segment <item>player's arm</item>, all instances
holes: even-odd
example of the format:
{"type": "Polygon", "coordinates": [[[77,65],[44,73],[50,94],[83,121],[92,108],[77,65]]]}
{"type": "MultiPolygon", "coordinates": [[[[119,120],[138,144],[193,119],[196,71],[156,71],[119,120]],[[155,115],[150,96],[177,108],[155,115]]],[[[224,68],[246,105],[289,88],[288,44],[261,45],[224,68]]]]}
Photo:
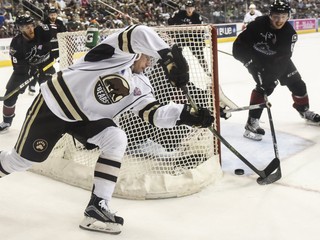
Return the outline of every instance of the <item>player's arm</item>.
{"type": "Polygon", "coordinates": [[[15,74],[23,76],[28,75],[29,67],[29,66],[28,62],[24,53],[22,41],[19,41],[19,38],[13,38],[10,44],[10,49],[9,54],[11,58],[11,62],[13,67],[14,73],[15,74]]]}
{"type": "Polygon", "coordinates": [[[212,113],[208,109],[204,108],[200,108],[197,113],[190,105],[186,104],[178,104],[171,102],[166,105],[162,105],[157,101],[150,95],[141,101],[138,106],[136,106],[132,111],[145,121],[149,123],[154,126],[161,128],[171,128],[177,125],[185,125],[201,127],[205,128],[211,126],[214,120],[212,113]],[[151,100],[154,99],[154,101],[151,100]]]}

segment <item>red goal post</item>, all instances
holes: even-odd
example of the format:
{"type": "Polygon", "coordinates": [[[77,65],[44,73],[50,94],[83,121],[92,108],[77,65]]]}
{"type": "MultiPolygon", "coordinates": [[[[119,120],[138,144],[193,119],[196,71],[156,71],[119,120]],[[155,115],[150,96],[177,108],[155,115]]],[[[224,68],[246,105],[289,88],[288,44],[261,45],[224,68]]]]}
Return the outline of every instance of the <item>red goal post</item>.
{"type": "MultiPolygon", "coordinates": [[[[223,176],[220,164],[220,147],[218,139],[207,129],[192,128],[187,126],[178,126],[171,129],[158,129],[144,122],[132,113],[128,112],[119,117],[116,121],[121,128],[128,134],[128,145],[113,196],[132,199],[149,199],[185,196],[199,191],[209,184],[213,183],[223,176]]],[[[171,46],[176,43],[183,48],[183,54],[187,59],[190,70],[190,82],[189,91],[197,104],[208,108],[213,111],[215,118],[214,128],[219,131],[220,120],[219,115],[219,90],[217,52],[217,36],[216,29],[211,25],[190,25],[182,26],[155,27],[154,30],[171,46]]],[[[99,149],[87,150],[69,135],[65,135],[57,144],[48,159],[31,170],[69,184],[90,190],[92,186],[94,167],[99,155],[99,149]]],[[[60,58],[60,69],[66,68],[89,50],[85,45],[86,35],[85,31],[67,32],[58,34],[60,58]]],[[[165,104],[171,101],[188,102],[181,90],[173,87],[169,84],[161,67],[157,62],[157,59],[153,59],[153,64],[146,72],[155,90],[156,97],[161,103],[165,104]]],[[[100,32],[100,38],[102,39],[120,29],[108,29],[100,32]]]]}

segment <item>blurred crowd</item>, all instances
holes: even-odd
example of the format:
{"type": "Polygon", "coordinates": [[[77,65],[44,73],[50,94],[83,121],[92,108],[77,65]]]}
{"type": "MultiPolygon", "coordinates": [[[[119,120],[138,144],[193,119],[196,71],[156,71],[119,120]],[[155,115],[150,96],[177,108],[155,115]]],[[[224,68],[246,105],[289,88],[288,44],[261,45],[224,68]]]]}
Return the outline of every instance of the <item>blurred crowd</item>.
{"type": "MultiPolygon", "coordinates": [[[[95,23],[101,28],[118,28],[126,26],[133,23],[140,23],[151,26],[160,26],[167,25],[167,21],[174,11],[184,7],[185,0],[169,0],[167,1],[159,0],[66,0],[0,0],[0,36],[1,38],[14,36],[15,32],[14,24],[15,16],[22,14],[29,10],[23,7],[23,2],[27,2],[42,11],[45,18],[47,11],[50,7],[56,7],[60,18],[65,24],[69,32],[70,31],[86,30],[90,24],[95,23]]],[[[204,22],[209,23],[219,23],[242,22],[245,14],[248,10],[249,4],[254,3],[260,11],[264,14],[268,13],[270,0],[195,0],[196,11],[202,15],[204,22]]],[[[291,18],[299,19],[304,18],[318,18],[320,11],[320,0],[291,0],[292,13],[291,18]]]]}

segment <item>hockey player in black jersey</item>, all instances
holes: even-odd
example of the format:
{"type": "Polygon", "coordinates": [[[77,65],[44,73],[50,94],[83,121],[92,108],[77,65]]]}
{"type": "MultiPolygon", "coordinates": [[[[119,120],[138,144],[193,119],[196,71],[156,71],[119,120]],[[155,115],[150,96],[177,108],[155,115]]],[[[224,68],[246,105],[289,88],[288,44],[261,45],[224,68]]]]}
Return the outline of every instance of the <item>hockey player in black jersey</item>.
{"type": "MultiPolygon", "coordinates": [[[[204,37],[202,33],[199,33],[195,38],[195,35],[186,33],[184,36],[178,35],[180,36],[172,36],[181,47],[189,47],[193,55],[197,57],[201,66],[208,75],[210,74],[206,60],[204,55],[203,48],[205,47],[204,40],[203,42],[204,37]],[[179,39],[183,37],[182,41],[179,39]]],[[[175,12],[172,17],[168,19],[168,25],[176,25],[197,24],[203,24],[203,21],[201,15],[197,13],[195,9],[195,5],[193,0],[188,0],[185,5],[185,9],[182,9],[175,12]]]]}
{"type": "Polygon", "coordinates": [[[84,214],[84,218],[80,225],[82,229],[116,234],[120,233],[124,220],[110,211],[109,205],[117,180],[128,141],[126,133],[114,122],[114,118],[125,112],[130,111],[143,120],[154,126],[162,128],[172,128],[177,125],[187,125],[195,127],[206,128],[212,125],[214,119],[211,112],[205,108],[200,108],[197,113],[189,104],[181,104],[172,102],[168,104],[162,104],[155,98],[154,91],[149,79],[143,72],[150,64],[150,57],[158,59],[172,85],[179,88],[185,86],[189,81],[189,67],[181,52],[175,44],[172,48],[149,27],[142,25],[132,25],[110,35],[71,66],[58,72],[54,77],[41,85],[41,91],[35,99],[29,109],[15,147],[10,151],[0,151],[0,178],[16,171],[24,171],[30,168],[35,163],[45,161],[59,139],[66,133],[71,134],[88,148],[99,147],[100,152],[94,171],[92,195],[84,214]]]}
{"type": "MultiPolygon", "coordinates": [[[[256,18],[256,20],[248,24],[247,28],[238,36],[233,45],[233,56],[238,60],[242,62],[252,76],[256,83],[256,88],[251,92],[250,105],[259,104],[264,102],[264,94],[271,95],[278,83],[287,87],[292,94],[293,106],[304,119],[309,123],[319,125],[320,123],[320,116],[309,110],[309,100],[306,85],[291,59],[293,49],[298,37],[296,32],[292,26],[288,21],[291,8],[288,2],[281,0],[275,0],[270,6],[270,10],[269,15],[256,18]]],[[[259,125],[259,120],[261,116],[263,109],[257,109],[255,110],[250,110],[245,129],[244,137],[256,140],[261,140],[265,132],[259,125]]]]}
{"type": "Polygon", "coordinates": [[[51,35],[51,41],[50,39],[51,45],[51,51],[53,58],[57,59],[59,56],[59,52],[57,34],[59,33],[68,31],[67,30],[67,29],[63,22],[59,19],[57,18],[58,16],[58,10],[55,8],[49,8],[48,12],[48,16],[44,21],[43,23],[49,26],[50,31],[51,35]]]}
{"type": "MultiPolygon", "coordinates": [[[[10,54],[13,67],[13,72],[6,86],[6,90],[5,95],[9,94],[13,90],[32,76],[34,77],[33,83],[37,81],[41,83],[51,78],[51,76],[56,70],[52,67],[48,68],[44,73],[42,69],[49,65],[53,60],[50,54],[51,47],[50,44],[50,34],[49,29],[46,25],[42,25],[35,27],[34,19],[31,16],[18,16],[15,23],[19,29],[19,33],[13,38],[10,44],[10,54]]],[[[0,125],[0,133],[2,133],[9,129],[15,115],[15,105],[18,98],[19,94],[24,92],[25,88],[4,101],[3,112],[3,121],[0,125]]]]}

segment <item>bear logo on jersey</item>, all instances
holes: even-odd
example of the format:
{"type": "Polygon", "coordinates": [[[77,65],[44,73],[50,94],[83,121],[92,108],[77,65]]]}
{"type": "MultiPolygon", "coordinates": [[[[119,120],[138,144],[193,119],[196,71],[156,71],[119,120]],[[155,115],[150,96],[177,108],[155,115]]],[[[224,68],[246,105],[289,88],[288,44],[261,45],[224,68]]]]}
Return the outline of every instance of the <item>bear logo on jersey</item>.
{"type": "Polygon", "coordinates": [[[119,101],[129,94],[130,87],[129,86],[128,82],[122,77],[120,75],[112,74],[113,75],[109,75],[101,77],[100,78],[96,85],[94,89],[95,93],[95,96],[98,102],[102,104],[111,104],[119,101]]]}
{"type": "Polygon", "coordinates": [[[48,146],[48,144],[46,140],[42,139],[38,139],[33,142],[33,147],[36,152],[42,152],[46,150],[48,146]]]}

